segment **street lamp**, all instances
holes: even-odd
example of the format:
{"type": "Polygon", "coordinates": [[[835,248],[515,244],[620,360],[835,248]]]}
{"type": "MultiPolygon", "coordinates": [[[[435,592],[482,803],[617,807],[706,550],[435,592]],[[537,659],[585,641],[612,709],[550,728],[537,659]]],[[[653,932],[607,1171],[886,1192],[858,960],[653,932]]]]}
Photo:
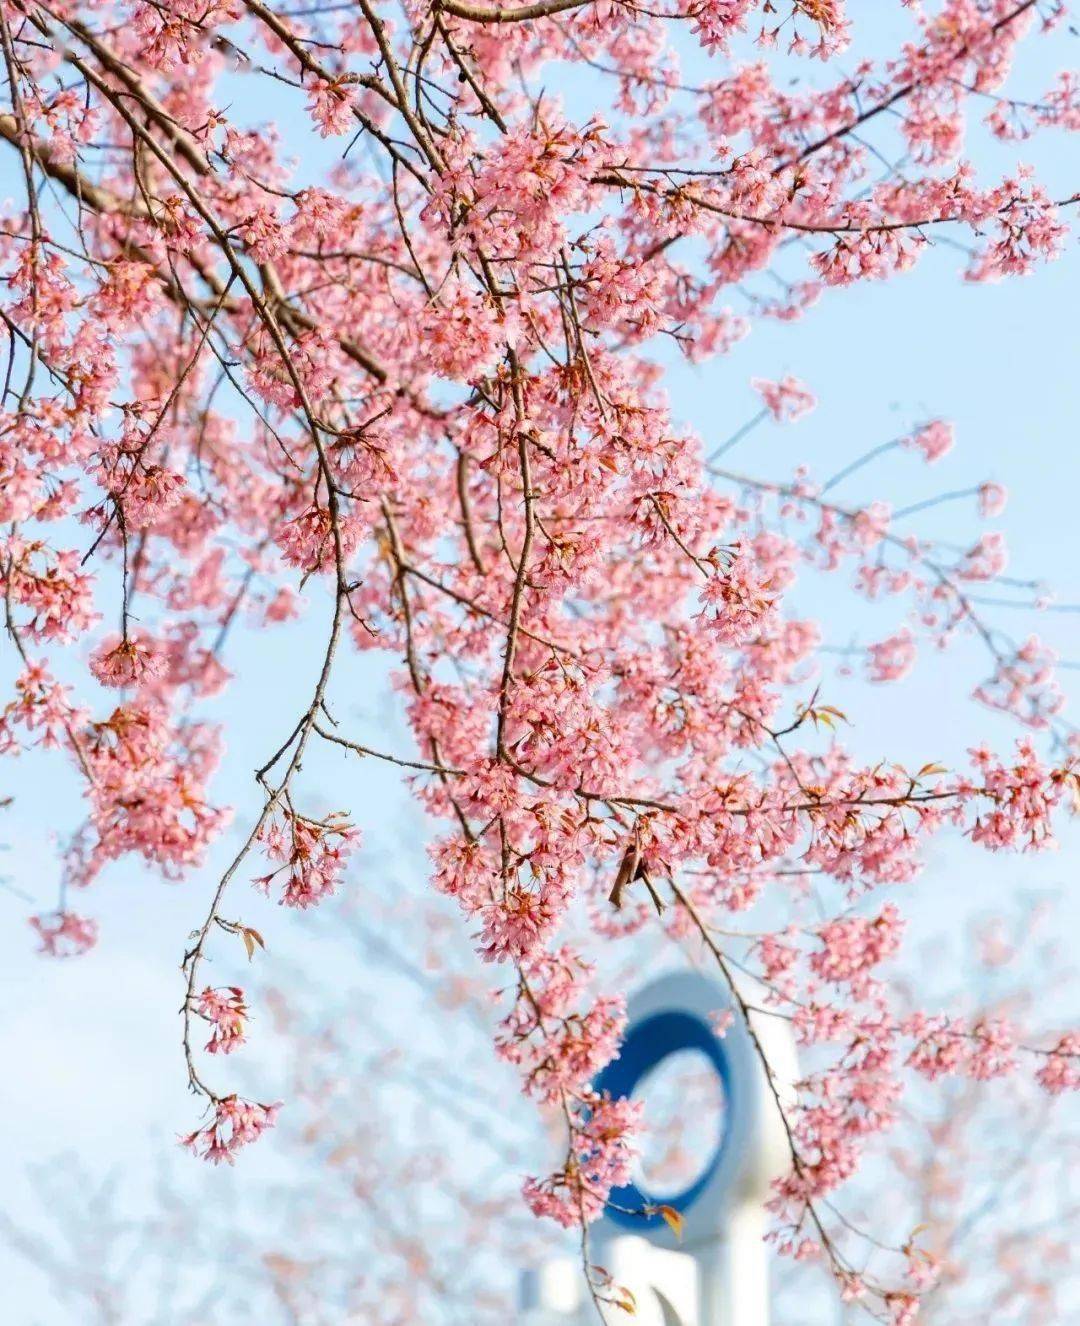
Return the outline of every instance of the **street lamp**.
{"type": "MultiPolygon", "coordinates": [[[[620,1285],[632,1290],[638,1304],[634,1326],[768,1326],[769,1312],[765,1205],[773,1180],[786,1172],[791,1157],[778,1101],[791,1101],[796,1071],[794,1044],[784,1019],[751,1010],[749,1029],[728,988],[700,974],[681,972],[662,977],[639,992],[630,1002],[628,1026],[620,1056],[599,1074],[594,1087],[617,1097],[630,1096],[672,1056],[694,1051],[708,1064],[723,1092],[723,1113],[707,1164],[681,1191],[671,1194],[650,1191],[645,1175],[611,1194],[611,1206],[594,1230],[596,1258],[620,1285]],[[678,1235],[658,1209],[660,1204],[677,1212],[681,1228],[678,1235]],[[717,1015],[734,1014],[723,1036],[716,1032],[717,1015]]],[[[580,1268],[570,1259],[556,1259],[523,1279],[523,1321],[530,1326],[572,1326],[588,1320],[580,1294],[580,1268]]],[[[762,993],[749,983],[738,994],[753,1008],[760,1007],[762,993]]]]}

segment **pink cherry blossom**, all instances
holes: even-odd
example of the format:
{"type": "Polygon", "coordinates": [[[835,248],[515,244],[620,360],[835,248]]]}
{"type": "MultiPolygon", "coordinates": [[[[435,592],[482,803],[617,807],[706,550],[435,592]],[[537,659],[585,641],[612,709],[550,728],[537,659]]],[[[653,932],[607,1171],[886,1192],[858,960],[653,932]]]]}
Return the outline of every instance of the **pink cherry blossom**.
{"type": "Polygon", "coordinates": [[[919,451],[928,463],[934,463],[952,450],[955,440],[952,424],[942,420],[933,420],[917,429],[914,433],[904,440],[903,445],[911,449],[919,451]]]}
{"type": "Polygon", "coordinates": [[[795,378],[789,375],[776,382],[758,378],[752,380],[751,384],[760,395],[765,407],[777,422],[794,422],[811,411],[816,406],[816,399],[806,386],[795,378]]]}
{"type": "Polygon", "coordinates": [[[868,659],[867,668],[871,680],[882,682],[897,681],[908,675],[914,665],[917,655],[917,647],[912,632],[906,628],[882,641],[867,646],[868,659]]]}
{"type": "Polygon", "coordinates": [[[145,635],[123,640],[111,638],[104,642],[91,661],[90,668],[97,680],[104,686],[122,688],[138,686],[161,675],[164,665],[158,646],[145,635]]]}
{"type": "Polygon", "coordinates": [[[30,923],[40,939],[39,953],[52,957],[64,957],[81,956],[94,947],[98,938],[98,923],[92,919],[80,916],[70,911],[64,911],[51,915],[30,917],[30,923]]]}
{"type": "Polygon", "coordinates": [[[245,1146],[255,1141],[276,1122],[280,1104],[266,1105],[244,1100],[235,1095],[211,1102],[212,1118],[205,1126],[180,1139],[180,1143],[214,1164],[234,1164],[236,1153],[245,1146]]]}
{"type": "Polygon", "coordinates": [[[1007,502],[1007,490],[1000,484],[988,481],[980,485],[978,492],[979,514],[985,518],[992,518],[1000,515],[1004,512],[1007,502]]]}
{"type": "Polygon", "coordinates": [[[727,645],[740,645],[768,621],[775,602],[771,580],[761,581],[750,557],[737,549],[728,561],[718,558],[714,570],[700,592],[703,609],[699,615],[720,641],[727,645]]]}
{"type": "Polygon", "coordinates": [[[244,1042],[247,1011],[243,991],[236,987],[213,989],[208,987],[199,995],[198,1012],[212,1025],[212,1036],[205,1048],[208,1052],[229,1054],[244,1042]]]}

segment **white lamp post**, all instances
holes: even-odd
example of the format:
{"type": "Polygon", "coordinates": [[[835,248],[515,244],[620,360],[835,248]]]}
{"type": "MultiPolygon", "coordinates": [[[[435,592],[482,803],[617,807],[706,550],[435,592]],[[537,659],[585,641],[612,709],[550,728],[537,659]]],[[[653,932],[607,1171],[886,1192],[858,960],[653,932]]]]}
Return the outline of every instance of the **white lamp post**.
{"type": "MultiPolygon", "coordinates": [[[[595,1229],[596,1259],[637,1298],[636,1326],[768,1326],[769,1312],[765,1206],[772,1180],[785,1173],[790,1159],[786,1135],[775,1098],[790,1100],[796,1073],[795,1046],[783,1019],[751,1013],[752,1038],[726,987],[695,973],[676,973],[653,982],[631,1001],[627,1032],[620,1057],[601,1073],[595,1085],[617,1097],[630,1095],[669,1055],[692,1050],[704,1056],[717,1075],[724,1094],[723,1124],[706,1168],[686,1189],[676,1194],[650,1193],[637,1183],[611,1194],[614,1207],[595,1229]],[[677,1210],[682,1219],[681,1239],[661,1216],[627,1215],[661,1203],[677,1210]],[[717,1037],[711,1016],[728,1010],[736,1014],[725,1036],[717,1037]],[[767,1073],[753,1038],[769,1061],[767,1073]]],[[[559,1259],[533,1275],[522,1297],[527,1326],[573,1326],[586,1320],[580,1298],[580,1268],[570,1259],[559,1259]]],[[[757,992],[749,988],[739,992],[753,1004],[757,992]]]]}

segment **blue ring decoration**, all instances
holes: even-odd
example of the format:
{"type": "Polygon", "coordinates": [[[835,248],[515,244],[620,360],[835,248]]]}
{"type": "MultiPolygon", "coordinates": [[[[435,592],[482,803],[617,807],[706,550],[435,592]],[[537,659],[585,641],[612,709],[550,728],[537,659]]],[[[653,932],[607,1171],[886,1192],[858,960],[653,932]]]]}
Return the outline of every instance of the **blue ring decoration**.
{"type": "MultiPolygon", "coordinates": [[[[701,1051],[716,1070],[723,1088],[724,1109],[719,1138],[709,1163],[695,1182],[674,1196],[653,1197],[643,1193],[634,1182],[612,1191],[609,1199],[618,1206],[636,1211],[648,1205],[663,1203],[682,1214],[697,1201],[714,1176],[724,1157],[732,1134],[734,1094],[731,1088],[731,1067],[722,1042],[710,1025],[700,1017],[682,1010],[670,1010],[649,1015],[629,1029],[619,1055],[595,1079],[594,1088],[615,1098],[629,1097],[642,1077],[671,1055],[684,1050],[701,1051]]],[[[629,1214],[609,1207],[605,1213],[607,1219],[620,1227],[635,1230],[660,1225],[664,1218],[658,1214],[649,1216],[629,1214]]]]}

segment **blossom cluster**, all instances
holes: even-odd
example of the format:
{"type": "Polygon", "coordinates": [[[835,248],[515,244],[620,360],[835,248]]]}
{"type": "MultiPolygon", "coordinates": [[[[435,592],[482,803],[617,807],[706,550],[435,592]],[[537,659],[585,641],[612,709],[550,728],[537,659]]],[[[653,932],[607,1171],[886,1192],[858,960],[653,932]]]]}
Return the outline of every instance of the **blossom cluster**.
{"type": "Polygon", "coordinates": [[[211,1038],[205,1047],[208,1052],[229,1054],[241,1045],[245,1038],[248,1013],[243,991],[237,987],[218,989],[207,987],[199,997],[198,1011],[212,1026],[211,1038]]]}
{"type": "Polygon", "coordinates": [[[267,1105],[242,1099],[234,1095],[212,1102],[212,1117],[208,1123],[181,1139],[182,1144],[213,1164],[234,1164],[236,1153],[245,1146],[259,1139],[276,1121],[280,1103],[267,1105]]]}

